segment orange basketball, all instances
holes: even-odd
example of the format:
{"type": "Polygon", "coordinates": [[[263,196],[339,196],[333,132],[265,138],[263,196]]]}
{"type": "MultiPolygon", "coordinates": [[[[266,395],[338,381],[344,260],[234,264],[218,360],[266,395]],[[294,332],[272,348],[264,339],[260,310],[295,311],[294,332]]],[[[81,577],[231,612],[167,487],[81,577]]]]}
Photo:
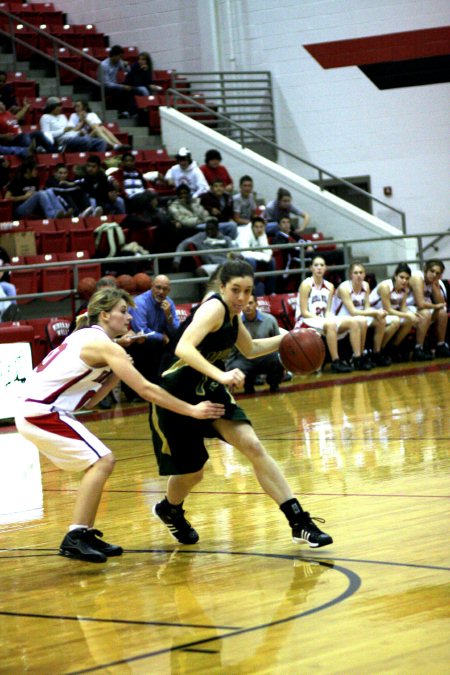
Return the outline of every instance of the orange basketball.
{"type": "Polygon", "coordinates": [[[88,301],[95,291],[97,282],[95,278],[91,277],[84,277],[79,281],[77,289],[79,297],[88,301]]]}
{"type": "Polygon", "coordinates": [[[286,369],[299,374],[307,374],[312,373],[320,369],[323,363],[325,356],[325,345],[319,334],[315,330],[311,329],[300,328],[292,330],[285,334],[280,344],[279,352],[282,362],[286,369]]]}
{"type": "Polygon", "coordinates": [[[152,286],[152,277],[145,273],[136,273],[133,278],[135,282],[136,286],[136,291],[141,293],[150,290],[152,286]]]}
{"type": "Polygon", "coordinates": [[[128,274],[122,274],[117,277],[117,283],[118,287],[123,289],[129,293],[134,293],[136,290],[136,284],[133,277],[128,274]]]}

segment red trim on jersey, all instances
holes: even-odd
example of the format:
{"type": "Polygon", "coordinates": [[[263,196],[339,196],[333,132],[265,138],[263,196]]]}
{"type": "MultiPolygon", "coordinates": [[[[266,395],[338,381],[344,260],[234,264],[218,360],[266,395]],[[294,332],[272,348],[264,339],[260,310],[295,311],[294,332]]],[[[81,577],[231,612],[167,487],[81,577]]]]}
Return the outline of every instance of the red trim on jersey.
{"type": "Polygon", "coordinates": [[[25,419],[30,423],[45,431],[64,437],[84,441],[83,437],[81,436],[65,422],[62,420],[57,412],[50,413],[33,417],[26,417],[25,419]]]}
{"type": "Polygon", "coordinates": [[[34,402],[38,403],[49,404],[54,403],[61,394],[72,386],[76,384],[91,373],[93,369],[89,369],[77,377],[72,380],[70,380],[63,385],[57,390],[42,400],[32,399],[26,399],[27,402],[34,402]]]}

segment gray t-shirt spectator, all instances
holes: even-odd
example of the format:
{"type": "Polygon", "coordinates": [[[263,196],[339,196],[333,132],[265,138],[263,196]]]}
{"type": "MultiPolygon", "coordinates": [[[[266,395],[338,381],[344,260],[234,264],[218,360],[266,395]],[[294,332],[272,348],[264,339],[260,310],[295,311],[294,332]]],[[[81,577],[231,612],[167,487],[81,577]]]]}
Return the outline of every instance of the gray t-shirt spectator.
{"type": "Polygon", "coordinates": [[[253,195],[248,196],[250,197],[245,198],[240,194],[242,193],[238,193],[233,196],[233,213],[239,213],[240,217],[250,222],[253,213],[256,209],[256,203],[253,195]]]}

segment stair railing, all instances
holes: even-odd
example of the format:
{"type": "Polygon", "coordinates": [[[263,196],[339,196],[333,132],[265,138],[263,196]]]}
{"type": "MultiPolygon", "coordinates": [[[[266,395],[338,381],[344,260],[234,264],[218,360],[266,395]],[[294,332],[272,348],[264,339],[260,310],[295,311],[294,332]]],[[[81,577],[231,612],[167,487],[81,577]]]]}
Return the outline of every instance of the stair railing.
{"type": "Polygon", "coordinates": [[[280,146],[273,141],[233,120],[229,117],[212,109],[196,100],[195,98],[185,95],[175,88],[166,90],[165,94],[166,106],[177,109],[176,101],[179,99],[189,103],[189,107],[196,106],[207,113],[209,120],[214,119],[216,124],[212,128],[225,136],[229,137],[228,129],[232,127],[236,132],[233,136],[233,140],[237,140],[243,149],[245,148],[249,139],[257,139],[262,142],[269,145],[277,151],[285,154],[304,164],[318,172],[318,186],[322,191],[326,189],[324,177],[329,177],[340,184],[345,186],[358,194],[362,195],[374,201],[400,216],[402,233],[406,234],[406,213],[381,200],[365,190],[311,162],[280,146]]]}
{"type": "Polygon", "coordinates": [[[60,96],[61,87],[60,76],[60,68],[62,67],[72,73],[93,85],[100,88],[101,102],[101,108],[103,119],[106,119],[106,107],[105,88],[104,84],[101,80],[97,80],[59,59],[57,49],[61,47],[82,58],[95,64],[98,69],[100,61],[92,56],[71,45],[30,23],[20,17],[0,8],[0,15],[8,17],[9,27],[9,31],[0,28],[0,34],[11,40],[12,46],[14,69],[16,70],[17,57],[16,44],[26,47],[36,53],[43,58],[50,61],[55,65],[56,73],[56,94],[60,96]],[[50,55],[40,49],[21,39],[14,31],[15,24],[22,25],[32,29],[39,35],[52,42],[53,50],[53,55],[50,55]]]}

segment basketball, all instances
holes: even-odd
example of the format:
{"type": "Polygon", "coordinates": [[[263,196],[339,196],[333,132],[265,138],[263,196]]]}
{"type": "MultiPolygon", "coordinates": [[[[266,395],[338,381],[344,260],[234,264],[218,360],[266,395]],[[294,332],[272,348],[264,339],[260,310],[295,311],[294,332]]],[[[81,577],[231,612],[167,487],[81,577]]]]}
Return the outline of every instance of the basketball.
{"type": "Polygon", "coordinates": [[[136,284],[134,279],[131,275],[127,274],[122,274],[117,277],[117,284],[119,288],[121,288],[129,293],[134,293],[136,290],[136,284]]]}
{"type": "Polygon", "coordinates": [[[79,281],[77,289],[79,297],[88,301],[95,291],[97,282],[95,278],[91,277],[84,277],[79,281]]]}
{"type": "Polygon", "coordinates": [[[325,356],[325,346],[319,334],[315,331],[311,329],[300,328],[292,330],[285,335],[281,341],[279,351],[282,362],[286,369],[298,374],[310,374],[320,369],[323,363],[325,356]]]}
{"type": "Polygon", "coordinates": [[[133,278],[135,282],[136,287],[136,291],[140,292],[144,292],[150,290],[152,286],[152,278],[148,274],[140,272],[142,273],[136,273],[133,278]]]}

